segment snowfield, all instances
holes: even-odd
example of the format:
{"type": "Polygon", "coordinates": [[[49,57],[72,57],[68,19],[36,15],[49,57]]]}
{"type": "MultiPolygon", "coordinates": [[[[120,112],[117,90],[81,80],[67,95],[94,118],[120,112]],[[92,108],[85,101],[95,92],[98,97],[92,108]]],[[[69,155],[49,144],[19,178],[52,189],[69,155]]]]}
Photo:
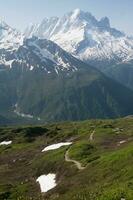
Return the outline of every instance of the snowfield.
{"type": "Polygon", "coordinates": [[[47,175],[43,175],[39,177],[38,178],[36,181],[37,182],[39,182],[41,190],[42,193],[46,193],[47,192],[55,187],[56,187],[57,183],[56,185],[56,175],[54,174],[49,174],[47,175]]]}
{"type": "Polygon", "coordinates": [[[4,141],[0,143],[0,146],[5,145],[9,145],[13,142],[11,141],[4,141]]]}
{"type": "Polygon", "coordinates": [[[67,142],[63,143],[59,143],[48,146],[43,149],[42,152],[44,152],[52,150],[58,149],[64,146],[68,146],[72,144],[72,142],[67,142]]]}

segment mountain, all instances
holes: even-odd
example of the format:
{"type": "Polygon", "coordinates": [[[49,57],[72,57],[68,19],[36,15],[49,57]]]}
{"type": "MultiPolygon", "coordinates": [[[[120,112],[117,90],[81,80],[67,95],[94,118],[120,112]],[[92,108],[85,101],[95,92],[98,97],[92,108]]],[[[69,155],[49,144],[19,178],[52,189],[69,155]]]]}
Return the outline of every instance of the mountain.
{"type": "Polygon", "coordinates": [[[133,66],[133,38],[127,36],[122,32],[115,29],[110,26],[110,20],[106,17],[102,18],[101,20],[97,20],[91,13],[85,12],[77,9],[61,17],[63,18],[54,17],[47,19],[43,19],[42,23],[34,25],[35,24],[30,25],[23,34],[12,28],[3,21],[1,21],[0,30],[0,65],[1,63],[0,71],[3,70],[2,64],[9,65],[14,61],[10,59],[10,63],[5,60],[5,54],[4,52],[6,48],[6,58],[7,56],[7,50],[12,52],[22,46],[24,40],[28,37],[30,38],[34,35],[40,38],[46,38],[55,42],[68,52],[73,54],[73,56],[77,57],[91,65],[96,67],[103,72],[108,76],[114,79],[129,88],[133,90],[133,80],[132,76],[133,66]]]}
{"type": "Polygon", "coordinates": [[[114,79],[124,85],[133,89],[133,73],[132,75],[133,67],[133,37],[129,37],[124,33],[116,29],[111,27],[109,19],[105,17],[98,21],[91,13],[83,11],[79,9],[77,9],[65,15],[61,18],[55,17],[50,18],[46,18],[39,24],[33,24],[28,27],[25,32],[25,36],[28,37],[36,36],[40,38],[45,38],[53,41],[59,45],[68,52],[87,63],[92,65],[96,67],[103,72],[108,76],[114,79]],[[130,80],[128,79],[130,75],[130,80]]]}
{"type": "Polygon", "coordinates": [[[18,31],[15,29],[14,29],[8,25],[3,21],[1,21],[0,24],[0,50],[3,49],[5,49],[9,51],[17,49],[21,44],[22,46],[24,36],[18,31]]]}
{"type": "Polygon", "coordinates": [[[24,40],[22,45],[17,49],[13,51],[3,51],[4,59],[2,64],[0,64],[0,108],[0,113],[13,118],[18,117],[27,120],[32,120],[40,122],[74,120],[81,120],[89,118],[103,118],[116,117],[130,115],[133,113],[132,103],[133,99],[133,92],[115,81],[107,77],[93,67],[79,60],[59,47],[59,46],[51,41],[44,39],[40,39],[33,37],[33,38],[24,40]]]}
{"type": "Polygon", "coordinates": [[[100,69],[106,67],[111,64],[129,61],[133,59],[133,38],[127,36],[122,32],[116,29],[111,27],[109,19],[105,17],[98,21],[91,13],[83,11],[79,9],[77,9],[65,15],[61,18],[55,17],[50,18],[46,18],[39,24],[33,25],[33,24],[28,27],[25,32],[26,37],[36,36],[40,38],[45,38],[53,41],[59,45],[68,52],[81,59],[96,66],[100,67],[100,69]]]}

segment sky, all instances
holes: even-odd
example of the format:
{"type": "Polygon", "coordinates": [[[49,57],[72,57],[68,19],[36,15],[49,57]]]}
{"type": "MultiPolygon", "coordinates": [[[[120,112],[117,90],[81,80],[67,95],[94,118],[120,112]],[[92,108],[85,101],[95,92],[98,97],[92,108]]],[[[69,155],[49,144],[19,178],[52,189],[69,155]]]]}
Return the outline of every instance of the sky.
{"type": "Polygon", "coordinates": [[[99,19],[105,16],[109,17],[112,26],[122,31],[123,31],[129,35],[133,35],[133,0],[0,0],[0,17],[7,23],[11,26],[20,30],[24,30],[30,22],[31,23],[36,23],[41,21],[44,17],[59,16],[59,17],[64,15],[64,14],[77,8],[79,8],[82,10],[90,12],[98,19],[99,19]]]}

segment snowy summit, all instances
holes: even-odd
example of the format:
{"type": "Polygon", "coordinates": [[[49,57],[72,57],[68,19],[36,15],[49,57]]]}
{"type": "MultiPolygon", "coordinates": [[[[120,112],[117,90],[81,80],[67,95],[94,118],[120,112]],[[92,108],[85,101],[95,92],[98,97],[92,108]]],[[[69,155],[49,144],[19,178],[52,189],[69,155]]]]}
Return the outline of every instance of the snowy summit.
{"type": "Polygon", "coordinates": [[[108,17],[104,17],[98,20],[89,12],[85,12],[79,9],[74,9],[76,10],[70,12],[66,14],[60,18],[56,17],[42,20],[42,22],[37,25],[33,25],[28,27],[25,32],[25,36],[28,37],[36,36],[42,38],[48,39],[53,41],[59,45],[65,50],[70,53],[79,58],[90,63],[90,60],[94,65],[94,63],[104,61],[108,62],[113,61],[117,62],[117,63],[121,62],[125,62],[133,59],[133,39],[122,32],[116,29],[111,27],[108,17]]]}

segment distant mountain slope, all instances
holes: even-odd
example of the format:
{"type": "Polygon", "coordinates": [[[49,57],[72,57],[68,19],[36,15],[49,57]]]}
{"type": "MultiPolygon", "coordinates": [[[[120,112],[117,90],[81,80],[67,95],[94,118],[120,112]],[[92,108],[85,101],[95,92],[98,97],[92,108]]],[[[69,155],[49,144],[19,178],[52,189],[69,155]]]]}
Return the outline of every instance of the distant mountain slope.
{"type": "Polygon", "coordinates": [[[0,111],[8,112],[12,116],[18,116],[26,119],[30,118],[38,120],[50,121],[73,120],[81,120],[89,118],[104,118],[124,116],[133,114],[133,109],[132,105],[133,97],[133,92],[120,84],[108,78],[96,69],[77,59],[62,49],[57,45],[51,41],[40,39],[33,37],[32,39],[28,39],[24,41],[23,45],[13,52],[5,51],[3,53],[5,57],[3,64],[0,65],[1,69],[0,74],[0,92],[1,96],[0,103],[0,111]]]}
{"type": "Polygon", "coordinates": [[[8,125],[12,123],[11,120],[8,119],[0,115],[0,126],[3,125],[7,125],[8,123],[8,125]]]}
{"type": "Polygon", "coordinates": [[[131,61],[126,63],[122,63],[115,65],[110,66],[110,67],[105,69],[104,71],[107,76],[109,76],[114,79],[118,81],[122,84],[133,90],[133,60],[131,61]]]}

